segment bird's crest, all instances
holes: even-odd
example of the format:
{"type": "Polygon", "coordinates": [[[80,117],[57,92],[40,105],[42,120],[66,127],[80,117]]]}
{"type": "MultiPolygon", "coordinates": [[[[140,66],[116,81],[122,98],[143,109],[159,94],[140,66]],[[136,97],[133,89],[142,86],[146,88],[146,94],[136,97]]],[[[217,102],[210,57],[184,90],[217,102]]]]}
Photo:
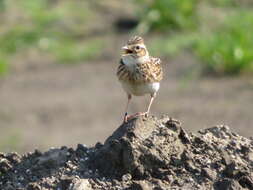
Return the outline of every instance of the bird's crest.
{"type": "Polygon", "coordinates": [[[128,45],[141,44],[142,43],[143,45],[144,41],[143,38],[139,36],[133,36],[135,37],[131,37],[128,41],[127,43],[128,45]]]}

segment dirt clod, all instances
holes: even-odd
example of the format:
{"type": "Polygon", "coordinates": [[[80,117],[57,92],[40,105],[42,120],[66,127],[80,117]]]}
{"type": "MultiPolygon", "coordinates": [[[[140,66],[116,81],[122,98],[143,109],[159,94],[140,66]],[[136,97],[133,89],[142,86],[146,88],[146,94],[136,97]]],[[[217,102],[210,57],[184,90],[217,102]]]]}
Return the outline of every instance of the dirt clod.
{"type": "Polygon", "coordinates": [[[98,143],[93,147],[88,148],[85,145],[79,144],[76,149],[64,147],[50,150],[44,153],[36,150],[32,153],[28,153],[22,156],[16,153],[0,154],[0,189],[6,190],[23,189],[39,190],[43,189],[79,190],[86,189],[90,190],[95,189],[109,189],[116,190],[125,189],[129,190],[134,189],[146,190],[151,189],[216,189],[214,190],[227,189],[235,190],[240,189],[253,189],[253,163],[252,159],[253,151],[253,141],[234,133],[226,126],[217,126],[203,130],[196,134],[189,133],[181,127],[181,123],[174,119],[165,117],[160,120],[154,117],[144,118],[139,117],[121,125],[104,143],[98,143]]]}

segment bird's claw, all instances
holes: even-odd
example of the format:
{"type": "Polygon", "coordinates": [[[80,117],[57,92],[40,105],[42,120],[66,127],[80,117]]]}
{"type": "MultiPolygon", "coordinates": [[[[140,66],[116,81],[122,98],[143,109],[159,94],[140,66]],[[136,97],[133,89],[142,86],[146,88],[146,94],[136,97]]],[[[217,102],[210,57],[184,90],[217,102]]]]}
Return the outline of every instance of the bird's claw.
{"type": "Polygon", "coordinates": [[[132,115],[127,115],[127,113],[125,113],[124,120],[123,122],[126,123],[131,119],[139,116],[144,116],[146,119],[148,116],[148,112],[138,112],[132,115]]]}
{"type": "Polygon", "coordinates": [[[124,120],[123,123],[127,123],[129,118],[128,113],[127,115],[127,111],[124,116],[124,120]]]}

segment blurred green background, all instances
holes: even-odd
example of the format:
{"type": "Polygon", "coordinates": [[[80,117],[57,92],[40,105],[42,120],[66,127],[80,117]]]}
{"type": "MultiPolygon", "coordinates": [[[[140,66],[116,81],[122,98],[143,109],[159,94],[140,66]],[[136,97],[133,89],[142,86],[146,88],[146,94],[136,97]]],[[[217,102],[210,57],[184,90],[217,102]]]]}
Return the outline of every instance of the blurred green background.
{"type": "MultiPolygon", "coordinates": [[[[67,145],[74,146],[78,143],[84,143],[91,145],[98,141],[102,141],[120,124],[126,98],[115,76],[115,72],[120,55],[120,48],[131,35],[142,35],[152,55],[162,57],[165,74],[165,78],[158,97],[153,108],[153,114],[160,115],[165,113],[185,121],[185,126],[192,131],[215,124],[227,124],[243,135],[252,136],[248,131],[253,122],[251,118],[253,103],[252,93],[253,85],[252,77],[253,69],[253,3],[249,0],[140,0],[123,1],[111,0],[106,1],[90,0],[0,0],[0,133],[0,151],[29,151],[37,147],[43,149],[53,146],[67,145]],[[111,103],[118,107],[110,107],[111,103]]],[[[132,105],[131,112],[142,111],[145,107],[148,100],[137,99],[132,105]]]]}

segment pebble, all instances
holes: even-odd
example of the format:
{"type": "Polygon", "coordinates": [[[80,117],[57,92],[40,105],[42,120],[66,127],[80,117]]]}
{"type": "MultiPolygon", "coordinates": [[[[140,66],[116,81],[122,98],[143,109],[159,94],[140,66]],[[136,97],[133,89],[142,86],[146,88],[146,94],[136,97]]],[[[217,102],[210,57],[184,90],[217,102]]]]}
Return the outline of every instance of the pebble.
{"type": "Polygon", "coordinates": [[[130,181],[132,178],[131,174],[128,173],[122,176],[122,181],[130,181]]]}

